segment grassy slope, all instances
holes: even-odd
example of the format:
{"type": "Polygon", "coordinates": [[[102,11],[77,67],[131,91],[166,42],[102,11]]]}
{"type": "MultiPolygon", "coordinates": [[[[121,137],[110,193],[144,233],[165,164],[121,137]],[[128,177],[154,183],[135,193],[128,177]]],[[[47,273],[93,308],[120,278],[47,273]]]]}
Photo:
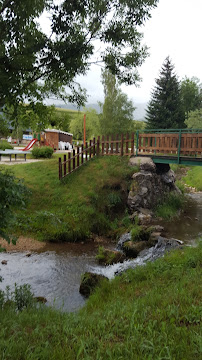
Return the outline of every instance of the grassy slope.
{"type": "Polygon", "coordinates": [[[170,359],[199,360],[201,355],[201,321],[202,313],[201,300],[202,245],[197,248],[188,248],[171,253],[164,258],[127,272],[122,276],[118,277],[110,283],[106,283],[92,295],[87,304],[79,313],[71,314],[64,314],[47,308],[38,310],[25,310],[21,313],[15,313],[9,308],[0,313],[0,353],[3,359],[22,360],[73,359],[107,359],[150,360],[170,359]]]}
{"type": "Polygon", "coordinates": [[[106,233],[116,228],[120,217],[124,210],[121,205],[123,199],[127,194],[127,187],[133,170],[129,167],[127,158],[113,157],[109,157],[94,159],[66,178],[65,182],[61,183],[58,179],[58,157],[56,153],[53,159],[41,162],[19,166],[12,166],[15,175],[23,178],[26,185],[31,189],[32,193],[27,210],[18,213],[19,223],[18,233],[26,233],[33,234],[40,239],[57,240],[71,240],[75,241],[86,238],[92,232],[99,234],[106,233]]]}
{"type": "Polygon", "coordinates": [[[193,167],[188,171],[187,175],[184,179],[185,183],[188,185],[196,188],[196,190],[201,191],[202,191],[202,167],[198,166],[199,167],[193,167]]]}

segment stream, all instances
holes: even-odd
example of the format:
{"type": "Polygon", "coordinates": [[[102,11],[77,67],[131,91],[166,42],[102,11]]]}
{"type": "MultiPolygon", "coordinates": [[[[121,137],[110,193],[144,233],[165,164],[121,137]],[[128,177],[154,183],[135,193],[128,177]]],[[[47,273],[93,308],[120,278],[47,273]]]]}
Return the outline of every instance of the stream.
{"type": "MultiPolygon", "coordinates": [[[[19,285],[27,283],[31,285],[31,288],[35,296],[44,296],[47,300],[47,305],[52,305],[56,308],[65,311],[75,311],[82,307],[85,303],[85,298],[79,292],[81,276],[85,271],[91,271],[103,274],[111,279],[116,272],[122,271],[127,268],[145,264],[147,260],[152,260],[162,255],[163,249],[157,246],[144,251],[140,256],[133,260],[127,261],[122,264],[116,264],[111,266],[103,267],[97,265],[95,258],[98,248],[98,244],[92,243],[84,244],[50,244],[42,251],[32,253],[30,257],[27,257],[25,252],[0,253],[0,276],[4,279],[0,284],[0,289],[4,291],[7,285],[13,290],[15,282],[19,285]],[[1,265],[3,260],[7,260],[7,265],[1,265]]],[[[165,229],[164,234],[167,238],[175,238],[181,240],[188,245],[193,245],[196,239],[202,235],[202,192],[190,194],[189,197],[186,212],[172,222],[158,221],[158,224],[163,225],[165,229]]]]}

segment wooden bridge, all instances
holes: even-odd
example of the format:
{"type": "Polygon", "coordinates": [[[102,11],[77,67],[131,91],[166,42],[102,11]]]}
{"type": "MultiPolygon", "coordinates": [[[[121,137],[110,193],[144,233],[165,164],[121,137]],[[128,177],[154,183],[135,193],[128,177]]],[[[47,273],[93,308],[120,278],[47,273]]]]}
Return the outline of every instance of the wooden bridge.
{"type": "Polygon", "coordinates": [[[166,129],[158,130],[137,130],[135,133],[118,136],[104,136],[91,140],[80,147],[76,147],[73,151],[73,153],[68,153],[68,159],[64,154],[64,161],[59,157],[59,179],[61,179],[75,170],[96,155],[107,156],[117,155],[122,156],[144,156],[152,158],[155,163],[177,164],[202,166],[202,130],[198,129],[166,129]]]}

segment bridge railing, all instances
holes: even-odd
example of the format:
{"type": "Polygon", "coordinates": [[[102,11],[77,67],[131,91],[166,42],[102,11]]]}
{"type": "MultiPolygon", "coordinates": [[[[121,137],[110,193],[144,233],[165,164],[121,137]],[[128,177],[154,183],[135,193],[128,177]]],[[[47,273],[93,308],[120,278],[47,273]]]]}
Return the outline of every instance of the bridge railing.
{"type": "Polygon", "coordinates": [[[104,136],[91,140],[80,147],[76,147],[72,153],[68,152],[68,158],[65,154],[63,160],[59,157],[59,180],[65,177],[76,170],[86,162],[97,155],[107,156],[112,155],[119,156],[128,155],[126,156],[137,155],[135,156],[145,155],[150,156],[155,155],[159,157],[163,156],[172,157],[177,160],[175,162],[179,164],[182,156],[188,157],[189,156],[197,158],[198,157],[202,158],[202,130],[198,129],[185,129],[181,130],[175,129],[162,129],[158,130],[137,130],[135,133],[123,135],[109,136],[104,136]]]}

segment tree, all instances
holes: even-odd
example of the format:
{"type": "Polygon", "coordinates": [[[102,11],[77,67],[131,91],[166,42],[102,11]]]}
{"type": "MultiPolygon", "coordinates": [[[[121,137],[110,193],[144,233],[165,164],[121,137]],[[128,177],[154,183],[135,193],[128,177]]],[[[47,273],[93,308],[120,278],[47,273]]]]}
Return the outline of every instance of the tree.
{"type": "Polygon", "coordinates": [[[86,115],[86,139],[90,140],[91,139],[100,135],[100,128],[99,117],[95,109],[86,109],[84,108],[83,112],[79,112],[72,120],[70,124],[70,130],[73,134],[75,138],[79,140],[83,140],[84,130],[84,112],[86,115]]]}
{"type": "Polygon", "coordinates": [[[185,78],[181,83],[181,92],[183,105],[186,119],[188,119],[189,115],[190,112],[200,108],[202,105],[202,84],[200,84],[200,80],[199,79],[194,77],[190,79],[186,77],[185,78]]]}
{"type": "Polygon", "coordinates": [[[179,82],[174,72],[174,67],[171,62],[168,56],[164,62],[158,79],[156,79],[156,85],[152,93],[152,97],[150,101],[147,109],[146,114],[147,127],[151,129],[158,129],[181,128],[185,128],[185,122],[184,124],[185,117],[182,102],[179,82]]]}
{"type": "Polygon", "coordinates": [[[111,74],[107,69],[102,72],[102,82],[104,86],[104,94],[105,98],[104,100],[104,104],[100,104],[102,109],[102,114],[100,118],[100,123],[102,134],[107,135],[114,135],[123,133],[124,134],[131,131],[133,127],[133,113],[135,109],[132,102],[128,99],[127,95],[122,92],[118,84],[115,76],[111,74]]]}
{"type": "Polygon", "coordinates": [[[0,31],[1,35],[0,46],[0,105],[14,105],[14,103],[21,103],[35,101],[42,101],[51,94],[62,99],[83,104],[86,98],[85,94],[75,80],[76,75],[85,74],[92,62],[104,62],[107,68],[123,82],[130,84],[136,83],[139,79],[136,68],[141,65],[147,54],[147,48],[141,45],[142,36],[138,31],[138,27],[144,23],[146,19],[150,17],[150,12],[152,8],[156,7],[158,0],[141,0],[137,1],[125,0],[76,0],[72,1],[62,0],[60,5],[54,0],[0,0],[0,31]],[[43,32],[39,24],[39,17],[45,10],[49,12],[50,26],[50,34],[43,32]],[[96,39],[103,45],[99,58],[92,59],[95,49],[96,39]],[[65,86],[68,87],[69,93],[65,92],[65,86]]]}
{"type": "Polygon", "coordinates": [[[202,129],[202,108],[201,108],[194,111],[190,111],[188,115],[188,117],[185,121],[186,124],[188,128],[202,129]]]}

